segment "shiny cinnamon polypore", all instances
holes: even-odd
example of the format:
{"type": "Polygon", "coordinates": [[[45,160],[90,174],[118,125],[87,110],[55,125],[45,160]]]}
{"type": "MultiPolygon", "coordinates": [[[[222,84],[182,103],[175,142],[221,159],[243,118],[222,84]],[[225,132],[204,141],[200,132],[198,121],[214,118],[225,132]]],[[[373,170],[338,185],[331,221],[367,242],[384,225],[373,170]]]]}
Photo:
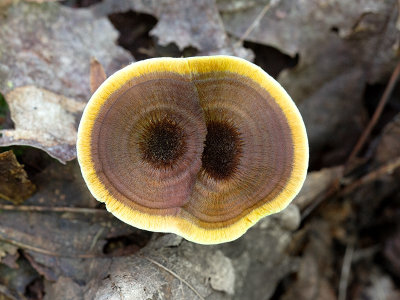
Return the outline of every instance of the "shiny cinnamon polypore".
{"type": "Polygon", "coordinates": [[[258,67],[242,59],[226,56],[178,59],[168,58],[151,59],[133,64],[117,72],[104,82],[91,98],[84,112],[78,132],[77,153],[83,176],[93,195],[101,202],[105,202],[108,210],[126,223],[147,230],[177,233],[189,240],[205,244],[214,244],[236,239],[261,218],[284,209],[299,191],[304,181],[308,163],[308,146],[305,128],[301,117],[294,103],[278,83],[258,67]]]}

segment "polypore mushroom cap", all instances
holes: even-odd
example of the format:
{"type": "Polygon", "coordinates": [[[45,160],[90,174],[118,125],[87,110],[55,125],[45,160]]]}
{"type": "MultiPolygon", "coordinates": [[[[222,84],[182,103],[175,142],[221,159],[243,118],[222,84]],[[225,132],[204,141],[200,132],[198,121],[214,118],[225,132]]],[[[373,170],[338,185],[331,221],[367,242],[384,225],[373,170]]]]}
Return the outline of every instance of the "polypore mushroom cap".
{"type": "Polygon", "coordinates": [[[308,145],[305,127],[297,107],[282,87],[259,67],[242,59],[228,56],[212,56],[188,58],[156,58],[134,63],[117,72],[105,81],[93,95],[84,111],[78,132],[77,153],[83,176],[90,190],[96,199],[106,204],[107,209],[124,222],[145,230],[176,233],[191,241],[204,244],[213,244],[230,241],[239,237],[264,216],[281,211],[287,206],[299,191],[305,179],[308,163],[308,145]]]}

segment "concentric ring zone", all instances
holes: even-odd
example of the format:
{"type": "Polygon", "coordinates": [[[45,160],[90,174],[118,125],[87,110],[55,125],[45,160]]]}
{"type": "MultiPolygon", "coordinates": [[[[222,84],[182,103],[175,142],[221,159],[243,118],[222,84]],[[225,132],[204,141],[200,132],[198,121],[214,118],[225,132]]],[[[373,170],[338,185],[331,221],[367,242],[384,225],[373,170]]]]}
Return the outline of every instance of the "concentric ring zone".
{"type": "Polygon", "coordinates": [[[239,237],[264,216],[278,212],[285,208],[298,193],[305,179],[308,163],[308,145],[306,131],[299,111],[289,96],[279,84],[259,67],[242,59],[228,56],[177,58],[156,58],[134,63],[117,72],[105,81],[93,95],[84,111],[78,131],[77,153],[83,176],[91,192],[97,200],[105,203],[108,210],[124,222],[145,230],[176,233],[191,241],[203,244],[215,244],[230,241],[239,237]],[[162,147],[149,154],[143,153],[148,148],[141,146],[148,128],[155,128],[155,132],[174,136],[174,145],[161,137],[162,147]],[[213,152],[218,154],[233,151],[229,162],[221,158],[203,154],[213,152]],[[155,159],[160,159],[163,163],[154,163],[155,159]],[[226,128],[226,130],[216,130],[212,128],[226,128]]]}

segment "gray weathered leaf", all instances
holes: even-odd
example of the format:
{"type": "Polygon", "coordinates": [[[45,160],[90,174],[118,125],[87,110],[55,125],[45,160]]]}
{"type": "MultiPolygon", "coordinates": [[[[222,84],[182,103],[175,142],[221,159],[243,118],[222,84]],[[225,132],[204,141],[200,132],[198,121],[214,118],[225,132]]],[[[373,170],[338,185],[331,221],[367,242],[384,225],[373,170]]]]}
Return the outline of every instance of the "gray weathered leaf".
{"type": "Polygon", "coordinates": [[[5,8],[0,15],[0,46],[0,92],[5,94],[17,87],[28,85],[34,85],[83,102],[87,101],[91,95],[89,80],[91,57],[95,57],[105,68],[107,74],[111,74],[132,61],[132,56],[126,51],[114,44],[117,37],[117,32],[106,18],[95,18],[89,9],[82,9],[76,10],[62,6],[57,3],[44,3],[40,5],[19,1],[5,8]]]}
{"type": "Polygon", "coordinates": [[[230,243],[211,246],[200,245],[184,241],[177,246],[176,239],[173,234],[164,235],[150,243],[137,254],[122,258],[113,258],[112,262],[102,279],[94,279],[88,284],[85,299],[117,299],[122,295],[128,299],[268,299],[273,293],[279,281],[285,276],[296,269],[298,262],[286,253],[292,231],[298,227],[300,221],[298,209],[295,205],[291,205],[285,211],[270,218],[265,218],[252,228],[242,238],[230,243]]]}
{"type": "Polygon", "coordinates": [[[62,162],[74,159],[76,156],[76,151],[75,147],[77,135],[77,120],[82,112],[85,105],[85,103],[53,93],[47,90],[38,88],[34,86],[24,86],[15,89],[6,95],[13,122],[14,120],[15,129],[10,129],[0,130],[0,146],[19,145],[27,145],[42,149],[52,156],[62,162]]]}
{"type": "MultiPolygon", "coordinates": [[[[117,299],[122,296],[127,299],[252,299],[269,298],[273,293],[279,281],[297,268],[298,264],[297,260],[287,254],[286,250],[290,242],[291,232],[299,226],[299,214],[296,206],[291,205],[288,209],[272,218],[264,219],[239,240],[226,244],[210,246],[194,244],[178,238],[173,234],[159,235],[138,253],[122,257],[98,257],[75,259],[71,257],[54,257],[31,251],[27,251],[38,265],[37,268],[47,276],[55,274],[56,278],[55,283],[46,282],[47,299],[51,299],[50,295],[72,295],[80,299],[117,299]]],[[[74,251],[68,253],[74,256],[74,251]]]]}
{"type": "MultiPolygon", "coordinates": [[[[279,80],[299,106],[304,118],[309,135],[311,148],[311,159],[319,150],[328,148],[338,152],[322,159],[325,164],[334,156],[343,158],[350,150],[361,130],[361,121],[363,113],[361,101],[366,82],[373,83],[384,80],[392,70],[398,58],[399,32],[396,26],[398,8],[395,0],[381,1],[367,0],[351,1],[343,0],[325,1],[321,0],[303,1],[280,0],[268,10],[258,26],[247,36],[248,40],[278,48],[281,52],[294,56],[299,53],[299,62],[297,66],[280,74],[279,80]]],[[[241,36],[269,1],[257,0],[247,2],[239,0],[233,1],[219,0],[218,4],[221,11],[226,30],[237,37],[241,36]]]]}
{"type": "Polygon", "coordinates": [[[199,50],[199,55],[210,55],[223,54],[240,56],[252,61],[253,56],[252,52],[241,45],[234,45],[234,40],[228,37],[226,33],[220,16],[214,0],[199,0],[193,1],[179,0],[175,1],[167,0],[158,1],[132,0],[106,0],[93,8],[95,14],[103,15],[131,10],[156,16],[159,20],[155,28],[151,30],[150,34],[157,37],[159,44],[165,46],[173,42],[182,50],[187,47],[193,47],[199,50]]]}

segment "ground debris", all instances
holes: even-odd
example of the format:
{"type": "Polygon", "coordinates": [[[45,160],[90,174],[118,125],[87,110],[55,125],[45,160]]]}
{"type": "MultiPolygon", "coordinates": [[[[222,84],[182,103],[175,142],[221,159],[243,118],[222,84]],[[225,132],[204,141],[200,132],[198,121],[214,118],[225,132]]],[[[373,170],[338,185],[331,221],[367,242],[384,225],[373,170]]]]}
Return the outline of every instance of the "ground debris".
{"type": "Polygon", "coordinates": [[[182,0],[142,1],[119,0],[115,1],[109,1],[107,0],[92,8],[96,15],[102,15],[132,10],[137,12],[150,14],[158,17],[158,23],[149,33],[156,38],[159,45],[166,46],[172,43],[176,44],[180,50],[190,47],[196,48],[199,55],[215,55],[219,54],[234,55],[252,60],[253,56],[252,52],[248,49],[243,48],[241,43],[235,45],[235,39],[230,38],[226,33],[216,5],[215,0],[186,1],[182,0]]]}
{"type": "Polygon", "coordinates": [[[301,2],[288,0],[272,1],[259,0],[246,2],[239,0],[232,1],[218,0],[218,4],[226,30],[237,38],[241,37],[251,23],[269,2],[278,2],[269,9],[256,28],[247,36],[247,40],[276,48],[286,54],[299,57],[298,65],[293,68],[284,70],[279,76],[279,80],[299,106],[307,127],[311,149],[311,164],[334,165],[344,159],[352,149],[355,136],[360,136],[364,113],[361,101],[366,83],[376,83],[389,75],[397,62],[400,34],[396,26],[398,9],[396,0],[383,1],[365,0],[349,2],[345,0],[324,1],[322,0],[301,2]],[[327,148],[332,149],[321,156],[320,151],[327,148]]]}
{"type": "MultiPolygon", "coordinates": [[[[367,0],[346,1],[234,0],[70,0],[66,1],[28,0],[0,0],[0,145],[29,145],[47,152],[30,147],[11,146],[19,162],[17,169],[38,188],[21,206],[0,200],[0,299],[208,299],[213,300],[260,299],[384,299],[392,300],[400,298],[400,185],[400,127],[399,84],[395,87],[377,123],[350,169],[349,154],[372,115],[399,57],[399,8],[396,0],[381,1],[367,0]],[[252,59],[279,80],[298,105],[306,124],[310,145],[310,170],[302,191],[284,211],[261,220],[239,239],[225,244],[208,246],[195,244],[173,234],[147,232],[124,224],[107,212],[104,206],[93,198],[83,181],[75,155],[76,132],[81,113],[88,99],[106,77],[135,59],[122,46],[139,59],[167,56],[182,57],[197,55],[226,54],[252,59]]],[[[1,157],[10,154],[0,154],[0,195],[3,182],[2,171],[10,172],[9,166],[3,169],[1,157]]]]}
{"type": "Polygon", "coordinates": [[[32,146],[43,150],[53,157],[64,163],[76,157],[76,148],[77,124],[76,120],[82,112],[85,105],[84,103],[51,92],[34,86],[23,86],[15,89],[6,95],[6,97],[10,110],[12,119],[15,125],[15,129],[0,130],[0,146],[19,145],[23,145],[32,146]]]}
{"type": "Polygon", "coordinates": [[[0,44],[0,92],[5,94],[17,87],[28,85],[33,85],[77,100],[86,103],[91,95],[90,91],[89,76],[90,61],[93,56],[101,62],[107,73],[111,74],[133,61],[132,56],[126,51],[114,44],[118,34],[107,19],[94,17],[90,10],[86,9],[75,10],[61,5],[56,2],[39,4],[22,1],[17,1],[6,8],[0,15],[0,40],[8,42],[0,44]]]}
{"type": "Polygon", "coordinates": [[[11,151],[7,151],[0,154],[0,198],[10,201],[15,204],[20,204],[22,203],[33,194],[36,189],[35,185],[29,180],[23,166],[19,164],[13,152],[11,151]]]}

